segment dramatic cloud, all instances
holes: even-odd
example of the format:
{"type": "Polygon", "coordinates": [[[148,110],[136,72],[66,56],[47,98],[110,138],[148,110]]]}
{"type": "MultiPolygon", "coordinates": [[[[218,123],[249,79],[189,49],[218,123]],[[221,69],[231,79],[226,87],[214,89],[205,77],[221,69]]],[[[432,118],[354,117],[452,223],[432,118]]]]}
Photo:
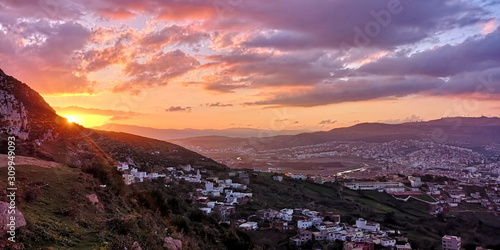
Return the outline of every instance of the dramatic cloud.
{"type": "MultiPolygon", "coordinates": [[[[124,0],[56,1],[20,1],[8,0],[0,3],[0,67],[43,93],[77,93],[99,91],[111,91],[115,93],[136,94],[144,89],[172,85],[198,87],[197,91],[210,91],[210,94],[233,95],[250,105],[287,106],[305,107],[417,95],[478,95],[490,97],[499,93],[498,75],[500,66],[500,31],[493,7],[477,1],[453,0],[430,0],[426,1],[396,0],[367,1],[363,0],[319,0],[312,2],[300,0],[252,1],[208,0],[158,0],[142,1],[124,0]],[[256,100],[254,95],[249,100],[247,93],[260,93],[256,100]]],[[[166,111],[191,111],[190,107],[172,107],[166,111]]],[[[208,103],[206,107],[226,107],[232,104],[208,103]]]]}
{"type": "Polygon", "coordinates": [[[0,49],[1,67],[9,74],[14,75],[21,80],[30,83],[37,90],[43,93],[61,93],[92,92],[94,82],[90,82],[86,77],[78,72],[78,53],[85,45],[90,36],[90,32],[79,23],[71,22],[55,23],[41,20],[39,21],[25,21],[19,22],[10,26],[3,27],[4,32],[0,32],[0,43],[6,46],[6,50],[0,49]]]}
{"type": "Polygon", "coordinates": [[[158,49],[166,45],[190,44],[191,45],[198,43],[203,40],[209,39],[210,37],[209,33],[195,31],[194,27],[190,27],[173,25],[163,27],[163,29],[149,33],[140,39],[139,43],[143,46],[149,46],[158,49]]]}
{"type": "Polygon", "coordinates": [[[190,107],[173,106],[172,106],[168,108],[164,111],[171,112],[191,112],[192,108],[190,107]]]}
{"type": "Polygon", "coordinates": [[[298,49],[324,47],[330,48],[369,47],[389,48],[394,46],[416,42],[428,37],[436,32],[469,25],[487,20],[486,12],[479,8],[462,1],[447,0],[416,1],[404,0],[370,1],[357,0],[349,1],[317,1],[313,4],[299,0],[267,2],[268,8],[258,8],[251,6],[245,6],[246,13],[240,13],[243,17],[258,18],[266,30],[255,34],[249,41],[245,42],[248,46],[269,47],[284,49],[298,49]]]}
{"type": "Polygon", "coordinates": [[[367,73],[383,75],[404,75],[417,74],[441,77],[452,76],[459,73],[483,70],[500,66],[500,28],[497,28],[495,31],[483,37],[468,40],[462,43],[455,45],[445,45],[440,47],[414,54],[410,56],[390,57],[383,58],[375,62],[362,66],[359,70],[367,73]]]}
{"type": "Polygon", "coordinates": [[[298,106],[307,107],[346,102],[363,101],[388,97],[401,97],[437,88],[445,83],[443,80],[430,78],[418,77],[372,77],[369,79],[363,78],[359,78],[347,80],[340,80],[333,83],[322,84],[308,90],[296,91],[289,93],[279,93],[269,99],[256,102],[245,103],[249,105],[268,105],[291,106],[298,106]]]}
{"type": "Polygon", "coordinates": [[[162,52],[155,54],[151,59],[144,62],[145,63],[135,62],[128,63],[123,71],[126,75],[131,77],[130,81],[115,86],[114,91],[116,92],[129,91],[137,91],[142,88],[147,87],[167,85],[170,80],[191,70],[200,65],[200,63],[194,58],[186,54],[181,49],[164,53],[162,52]]]}
{"type": "Polygon", "coordinates": [[[410,115],[412,116],[407,117],[404,119],[397,119],[379,120],[378,122],[382,123],[391,124],[409,123],[420,122],[424,120],[419,116],[415,115],[410,115]]]}
{"type": "Polygon", "coordinates": [[[333,124],[334,124],[338,121],[337,120],[333,120],[333,121],[330,119],[326,119],[328,120],[323,120],[319,122],[320,125],[333,124]]]}
{"type": "Polygon", "coordinates": [[[206,103],[205,106],[210,107],[225,107],[234,106],[231,104],[225,104],[218,102],[214,103],[206,103]]]}

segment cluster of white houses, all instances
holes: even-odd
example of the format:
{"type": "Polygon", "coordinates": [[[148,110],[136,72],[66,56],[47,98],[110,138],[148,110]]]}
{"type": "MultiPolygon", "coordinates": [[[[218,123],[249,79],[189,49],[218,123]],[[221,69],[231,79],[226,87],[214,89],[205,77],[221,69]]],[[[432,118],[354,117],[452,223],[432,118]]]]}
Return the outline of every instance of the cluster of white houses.
{"type": "Polygon", "coordinates": [[[149,180],[156,179],[162,177],[166,177],[166,175],[164,174],[152,173],[148,173],[144,171],[138,171],[138,169],[134,167],[130,168],[129,164],[124,162],[119,162],[114,165],[117,169],[118,171],[122,172],[122,178],[125,184],[129,185],[136,182],[144,182],[144,180],[149,180]]]}
{"type": "Polygon", "coordinates": [[[201,174],[199,168],[195,174],[187,172],[192,172],[196,169],[189,165],[181,165],[176,168],[170,167],[165,169],[170,173],[169,175],[156,173],[157,172],[149,173],[144,171],[140,171],[136,168],[130,167],[128,163],[124,162],[119,162],[114,164],[117,170],[122,173],[122,178],[125,184],[129,185],[136,182],[143,182],[146,180],[151,180],[159,178],[166,178],[166,180],[176,179],[179,180],[181,179],[193,183],[201,183],[202,179],[201,174]]]}
{"type": "Polygon", "coordinates": [[[196,189],[196,193],[194,195],[200,210],[207,214],[214,212],[218,213],[223,219],[227,219],[227,216],[234,212],[234,205],[247,203],[252,197],[254,193],[246,192],[241,192],[248,189],[246,184],[237,183],[230,179],[226,179],[220,180],[216,177],[210,177],[203,180],[205,187],[196,189]],[[224,201],[210,201],[212,197],[219,200],[221,196],[224,201]]]}
{"type": "MultiPolygon", "coordinates": [[[[252,198],[253,193],[244,191],[248,190],[249,177],[247,171],[240,171],[238,177],[244,184],[235,182],[231,179],[221,179],[214,177],[203,178],[200,172],[200,169],[196,169],[189,165],[182,165],[175,168],[171,167],[165,168],[170,174],[148,173],[144,171],[139,171],[135,168],[130,168],[129,164],[124,162],[114,164],[118,171],[122,172],[122,177],[125,184],[129,185],[136,182],[142,182],[155,179],[162,177],[167,181],[182,180],[192,183],[201,183],[205,188],[197,188],[196,191],[191,193],[193,200],[195,200],[198,208],[206,214],[216,213],[220,215],[221,219],[225,220],[236,211],[234,205],[247,203],[252,198]],[[211,201],[210,198],[212,198],[224,201],[211,201]]],[[[205,172],[203,168],[201,172],[205,172]]]]}
{"type": "MultiPolygon", "coordinates": [[[[316,220],[312,226],[302,224],[302,226],[310,226],[306,228],[300,228],[298,222],[298,234],[294,237],[290,239],[295,245],[301,245],[309,241],[333,241],[337,240],[347,242],[363,243],[369,245],[369,243],[399,249],[411,249],[411,246],[405,242],[402,244],[397,245],[398,240],[389,236],[389,232],[381,230],[379,223],[370,222],[360,217],[352,226],[347,224],[341,223],[338,221],[333,222],[331,221],[322,221],[316,220]]],[[[407,240],[402,238],[398,241],[405,241],[407,240]]]]}
{"type": "Polygon", "coordinates": [[[289,239],[291,243],[297,246],[300,246],[310,241],[342,241],[348,243],[357,243],[355,244],[346,244],[352,247],[349,249],[358,249],[353,247],[362,245],[363,244],[370,247],[361,249],[373,249],[373,245],[379,245],[399,249],[411,249],[410,245],[405,237],[390,237],[390,233],[396,233],[381,230],[379,223],[370,222],[360,217],[353,226],[344,223],[340,223],[340,216],[329,212],[321,212],[298,208],[292,209],[285,208],[280,210],[268,209],[258,210],[255,215],[258,219],[258,222],[252,221],[247,222],[243,221],[239,226],[242,229],[251,230],[255,230],[259,229],[259,225],[263,225],[260,229],[266,229],[273,228],[282,231],[296,231],[296,235],[289,239]]]}
{"type": "Polygon", "coordinates": [[[373,190],[384,191],[387,193],[391,193],[402,192],[406,191],[406,188],[402,182],[387,182],[365,181],[354,181],[352,182],[345,182],[344,185],[346,187],[353,190],[373,190]]]}
{"type": "Polygon", "coordinates": [[[392,195],[397,199],[407,201],[410,197],[431,205],[431,214],[436,214],[448,210],[447,207],[457,207],[462,203],[477,204],[488,210],[496,211],[500,211],[500,189],[497,184],[483,185],[484,192],[474,192],[470,193],[466,192],[466,186],[475,186],[474,184],[459,182],[461,181],[445,181],[440,183],[434,182],[422,182],[421,177],[408,176],[409,186],[400,181],[390,181],[386,182],[370,181],[358,181],[344,182],[343,185],[348,188],[354,190],[375,190],[381,192],[385,192],[392,195]],[[407,198],[399,198],[405,196],[407,198]]]}

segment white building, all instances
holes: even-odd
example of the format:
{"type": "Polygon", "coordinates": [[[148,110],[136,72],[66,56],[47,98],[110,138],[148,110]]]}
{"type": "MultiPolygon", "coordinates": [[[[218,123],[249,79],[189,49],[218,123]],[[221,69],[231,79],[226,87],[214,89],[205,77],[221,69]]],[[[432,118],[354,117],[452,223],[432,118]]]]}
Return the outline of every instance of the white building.
{"type": "Polygon", "coordinates": [[[283,176],[276,175],[278,176],[273,176],[273,180],[281,182],[283,180],[283,176]]]}
{"type": "Polygon", "coordinates": [[[356,222],[356,227],[358,227],[358,228],[370,231],[379,231],[380,229],[380,225],[379,223],[369,222],[362,218],[359,218],[356,222]]]}
{"type": "Polygon", "coordinates": [[[396,241],[395,239],[387,238],[383,238],[380,240],[380,244],[385,247],[392,247],[396,245],[396,241]]]}
{"type": "Polygon", "coordinates": [[[305,229],[313,226],[313,220],[298,220],[297,223],[297,228],[300,229],[305,229]]]}
{"type": "Polygon", "coordinates": [[[206,182],[205,185],[205,190],[211,192],[209,191],[213,191],[214,190],[213,186],[214,187],[212,182],[206,182]]]}
{"type": "Polygon", "coordinates": [[[178,166],[186,172],[189,172],[193,170],[192,166],[189,164],[188,165],[184,165],[178,166]]]}
{"type": "Polygon", "coordinates": [[[117,169],[118,171],[122,171],[129,170],[129,166],[128,163],[122,162],[117,165],[117,169]]]}
{"type": "Polygon", "coordinates": [[[239,228],[246,230],[254,230],[258,229],[258,227],[257,222],[248,222],[244,223],[240,225],[239,224],[239,228]]]}
{"type": "Polygon", "coordinates": [[[416,177],[410,176],[408,178],[410,181],[412,187],[420,187],[422,184],[421,178],[420,177],[416,177]]]}
{"type": "Polygon", "coordinates": [[[126,185],[130,185],[130,184],[134,183],[134,176],[131,174],[122,174],[122,178],[124,182],[126,185]]]}
{"type": "Polygon", "coordinates": [[[374,190],[383,189],[387,187],[404,187],[403,183],[399,182],[347,182],[343,185],[346,187],[353,190],[374,190]]]}
{"type": "Polygon", "coordinates": [[[454,236],[446,235],[442,237],[442,249],[445,250],[460,250],[461,248],[461,238],[457,236],[454,236]]]}
{"type": "Polygon", "coordinates": [[[212,208],[206,207],[203,207],[199,208],[203,213],[208,215],[209,214],[212,212],[212,208]]]}

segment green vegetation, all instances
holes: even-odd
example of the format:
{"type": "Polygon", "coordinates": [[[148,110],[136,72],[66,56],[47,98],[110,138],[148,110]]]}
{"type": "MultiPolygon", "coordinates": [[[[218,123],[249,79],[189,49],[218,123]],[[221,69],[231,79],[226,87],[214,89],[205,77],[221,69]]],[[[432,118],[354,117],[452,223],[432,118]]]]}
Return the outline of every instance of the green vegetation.
{"type": "MultiPolygon", "coordinates": [[[[183,185],[167,189],[161,182],[144,183],[139,185],[125,186],[118,182],[119,176],[114,170],[107,166],[95,166],[82,170],[63,166],[50,168],[27,165],[21,165],[16,168],[18,207],[22,212],[27,222],[27,226],[19,228],[17,235],[18,242],[22,242],[26,249],[54,248],[60,249],[130,249],[136,241],[144,249],[161,249],[165,238],[170,237],[181,240],[184,249],[243,249],[250,249],[252,245],[248,236],[241,231],[219,225],[215,219],[204,215],[186,200],[188,187],[183,185]],[[106,184],[107,188],[101,188],[100,184],[106,184]]],[[[7,168],[0,166],[0,175],[5,177],[7,168]]],[[[1,182],[0,188],[5,189],[5,182],[1,182]]]]}
{"type": "MultiPolygon", "coordinates": [[[[302,181],[286,178],[281,182],[272,180],[272,174],[266,173],[260,173],[258,177],[252,179],[249,186],[254,192],[253,202],[238,207],[238,212],[236,216],[245,218],[260,209],[271,208],[275,209],[290,208],[306,208],[319,211],[330,211],[340,214],[342,221],[352,224],[359,217],[378,222],[386,229],[399,230],[410,239],[411,244],[417,249],[439,249],[441,242],[441,237],[446,234],[458,235],[462,237],[464,245],[472,246],[477,245],[496,247],[500,247],[500,239],[494,235],[500,235],[500,219],[496,216],[488,219],[488,213],[484,212],[458,213],[451,213],[446,216],[435,217],[428,214],[428,204],[412,199],[406,202],[398,201],[388,194],[375,191],[355,191],[347,189],[336,183],[319,184],[308,181],[302,181]]],[[[255,244],[263,245],[269,240],[264,237],[252,237],[255,244]]]]}
{"type": "MultiPolygon", "coordinates": [[[[94,165],[82,170],[77,168],[22,165],[17,167],[18,206],[23,213],[28,224],[18,230],[18,242],[23,242],[28,249],[52,248],[61,249],[116,249],[131,248],[135,241],[144,249],[157,249],[162,247],[166,238],[181,239],[184,249],[268,249],[277,246],[286,247],[289,234],[272,230],[243,232],[229,226],[219,225],[216,217],[203,215],[189,199],[189,193],[195,189],[194,184],[184,182],[166,187],[160,180],[127,186],[123,185],[118,172],[107,166],[94,165]],[[92,195],[98,198],[98,202],[92,202],[92,195]],[[107,184],[106,188],[100,188],[100,184],[107,184]]],[[[470,212],[453,212],[445,216],[434,217],[427,214],[427,204],[411,199],[407,202],[398,201],[387,194],[374,191],[353,191],[332,183],[321,184],[284,178],[283,182],[274,181],[270,173],[259,173],[256,177],[252,177],[250,187],[255,196],[250,203],[238,206],[234,219],[247,218],[258,210],[268,208],[307,208],[319,211],[330,211],[340,214],[342,221],[351,224],[359,217],[378,222],[386,229],[400,230],[410,241],[415,248],[439,249],[441,235],[447,234],[460,235],[467,249],[480,245],[493,248],[499,246],[500,220],[490,213],[470,212]]],[[[6,168],[1,166],[0,175],[5,176],[6,168]]],[[[227,175],[226,171],[218,175],[227,175]]]]}

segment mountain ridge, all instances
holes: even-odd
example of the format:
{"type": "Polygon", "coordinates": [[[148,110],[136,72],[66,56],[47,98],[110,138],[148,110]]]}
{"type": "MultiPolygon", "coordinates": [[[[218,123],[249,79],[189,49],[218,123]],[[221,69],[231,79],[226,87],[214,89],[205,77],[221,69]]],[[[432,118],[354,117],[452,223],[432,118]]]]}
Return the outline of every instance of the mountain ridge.
{"type": "Polygon", "coordinates": [[[94,129],[125,132],[163,140],[170,140],[179,139],[202,136],[221,136],[245,138],[252,137],[261,133],[277,135],[292,135],[306,132],[308,131],[296,130],[272,130],[249,128],[237,128],[239,127],[224,129],[193,129],[189,128],[183,129],[163,129],[146,127],[134,125],[130,125],[111,123],[110,123],[99,126],[93,127],[94,129]]]}
{"type": "Polygon", "coordinates": [[[188,148],[200,147],[209,148],[209,147],[222,148],[230,146],[237,146],[250,147],[260,150],[273,149],[324,143],[330,141],[354,141],[377,142],[386,142],[394,140],[414,139],[417,140],[432,140],[438,142],[445,142],[452,143],[457,141],[473,145],[487,143],[494,143],[500,141],[500,118],[496,117],[483,117],[451,117],[443,118],[427,121],[396,124],[374,123],[361,123],[349,127],[337,128],[327,131],[322,131],[292,135],[282,135],[260,138],[256,137],[252,138],[226,138],[219,144],[220,138],[210,137],[197,137],[173,140],[172,141],[188,148]]]}

